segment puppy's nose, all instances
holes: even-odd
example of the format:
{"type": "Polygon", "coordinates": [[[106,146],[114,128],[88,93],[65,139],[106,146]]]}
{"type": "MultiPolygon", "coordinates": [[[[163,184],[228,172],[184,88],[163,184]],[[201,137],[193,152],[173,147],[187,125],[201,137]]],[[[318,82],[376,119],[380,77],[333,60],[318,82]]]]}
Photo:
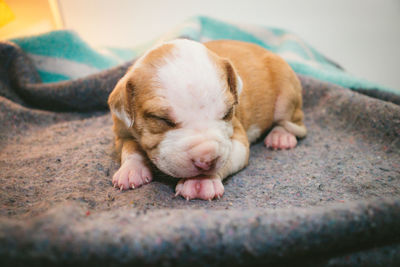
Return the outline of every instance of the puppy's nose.
{"type": "Polygon", "coordinates": [[[211,160],[193,159],[192,160],[193,163],[196,168],[201,171],[207,171],[211,170],[216,167],[215,166],[218,159],[218,157],[215,158],[211,160]]]}

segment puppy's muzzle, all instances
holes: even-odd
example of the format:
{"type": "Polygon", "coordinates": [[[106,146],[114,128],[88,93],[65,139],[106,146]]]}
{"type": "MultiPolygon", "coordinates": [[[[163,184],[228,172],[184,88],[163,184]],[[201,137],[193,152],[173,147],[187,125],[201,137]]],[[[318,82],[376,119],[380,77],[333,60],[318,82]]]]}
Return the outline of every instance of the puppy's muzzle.
{"type": "Polygon", "coordinates": [[[215,169],[215,168],[220,157],[217,152],[218,150],[218,144],[214,141],[207,141],[201,143],[194,147],[189,151],[188,152],[189,156],[194,167],[199,171],[205,171],[209,172],[215,169]]]}
{"type": "Polygon", "coordinates": [[[198,169],[196,170],[203,171],[210,171],[214,170],[217,162],[219,158],[220,157],[217,157],[211,160],[205,161],[200,160],[202,159],[192,159],[192,161],[193,165],[198,169]]]}

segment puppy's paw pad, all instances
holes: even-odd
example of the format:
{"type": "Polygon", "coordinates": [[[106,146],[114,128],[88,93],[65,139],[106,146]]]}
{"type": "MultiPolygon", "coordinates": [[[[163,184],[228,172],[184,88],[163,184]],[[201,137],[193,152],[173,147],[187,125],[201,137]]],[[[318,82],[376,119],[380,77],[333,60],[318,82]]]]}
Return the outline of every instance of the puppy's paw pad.
{"type": "Polygon", "coordinates": [[[297,140],[295,136],[291,133],[290,133],[282,127],[277,126],[273,129],[264,140],[265,145],[269,148],[276,149],[289,149],[294,148],[297,144],[297,140]]]}
{"type": "Polygon", "coordinates": [[[176,187],[176,196],[180,195],[188,200],[192,199],[196,199],[211,200],[215,198],[219,198],[223,195],[224,191],[224,187],[220,178],[191,178],[187,179],[181,179],[178,183],[176,187]]]}
{"type": "Polygon", "coordinates": [[[118,171],[114,175],[112,180],[113,186],[122,190],[126,190],[130,188],[134,189],[141,186],[141,185],[146,184],[152,181],[152,175],[150,169],[144,164],[138,160],[126,160],[122,165],[118,171]]]}

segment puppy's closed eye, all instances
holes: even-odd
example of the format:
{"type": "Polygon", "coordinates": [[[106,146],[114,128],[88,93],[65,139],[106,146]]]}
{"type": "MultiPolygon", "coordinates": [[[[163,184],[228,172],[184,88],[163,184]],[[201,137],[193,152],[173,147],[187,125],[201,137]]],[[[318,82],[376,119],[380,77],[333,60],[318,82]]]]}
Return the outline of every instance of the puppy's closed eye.
{"type": "Polygon", "coordinates": [[[231,118],[232,120],[234,108],[233,106],[229,108],[222,119],[226,121],[230,120],[231,118]]]}
{"type": "Polygon", "coordinates": [[[177,125],[178,124],[172,121],[172,120],[167,117],[154,114],[150,113],[145,115],[147,116],[146,117],[157,122],[159,124],[163,124],[164,126],[168,126],[170,128],[175,128],[177,125]]]}

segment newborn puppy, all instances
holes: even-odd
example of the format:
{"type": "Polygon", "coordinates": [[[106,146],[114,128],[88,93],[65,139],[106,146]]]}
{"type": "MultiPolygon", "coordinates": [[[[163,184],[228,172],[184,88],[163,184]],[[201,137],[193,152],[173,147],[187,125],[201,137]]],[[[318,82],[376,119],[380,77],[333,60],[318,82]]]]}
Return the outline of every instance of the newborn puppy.
{"type": "Polygon", "coordinates": [[[290,66],[278,56],[254,44],[236,41],[213,41],[202,44],[194,41],[180,39],[155,47],[138,59],[117,84],[108,100],[114,123],[116,149],[121,155],[121,167],[113,177],[113,184],[121,190],[138,187],[151,181],[150,161],[163,172],[179,179],[176,188],[176,195],[180,195],[187,199],[197,198],[207,200],[221,197],[224,192],[223,179],[248,165],[249,145],[269,129],[271,129],[264,142],[267,147],[274,149],[289,149],[296,146],[297,139],[306,136],[306,129],[303,123],[301,84],[290,66]]]}

